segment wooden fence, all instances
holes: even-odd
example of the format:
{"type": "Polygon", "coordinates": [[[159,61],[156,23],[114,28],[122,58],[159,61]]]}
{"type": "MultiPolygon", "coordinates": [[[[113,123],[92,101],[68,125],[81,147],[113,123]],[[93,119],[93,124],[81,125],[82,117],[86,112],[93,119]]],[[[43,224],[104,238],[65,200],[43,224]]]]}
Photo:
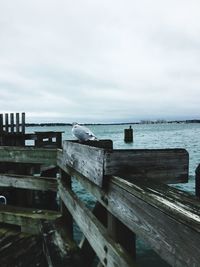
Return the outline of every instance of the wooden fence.
{"type": "MultiPolygon", "coordinates": [[[[57,212],[6,206],[0,206],[0,222],[21,225],[23,231],[31,231],[35,233],[45,233],[45,222],[56,222],[61,219],[63,228],[69,237],[73,238],[73,219],[83,232],[84,238],[80,245],[83,257],[83,266],[91,267],[96,254],[102,266],[123,267],[137,266],[135,246],[135,235],[142,237],[162,258],[172,266],[183,267],[198,267],[200,260],[200,202],[196,197],[171,187],[165,183],[188,182],[188,163],[189,159],[187,151],[183,149],[129,150],[113,150],[111,141],[90,142],[85,144],[64,140],[62,149],[0,147],[0,161],[21,163],[53,165],[59,167],[59,174],[57,178],[49,177],[37,177],[29,175],[0,174],[0,186],[42,190],[57,192],[61,200],[61,210],[57,212]],[[76,178],[97,200],[96,205],[93,211],[86,207],[72,189],[72,177],[76,178]]],[[[45,250],[48,255],[49,266],[65,266],[56,264],[55,255],[52,251],[52,246],[43,234],[45,241],[45,250]]],[[[62,252],[58,257],[62,258],[60,262],[64,261],[66,256],[61,245],[57,245],[62,252]]],[[[51,239],[55,239],[56,235],[51,239]]]]}

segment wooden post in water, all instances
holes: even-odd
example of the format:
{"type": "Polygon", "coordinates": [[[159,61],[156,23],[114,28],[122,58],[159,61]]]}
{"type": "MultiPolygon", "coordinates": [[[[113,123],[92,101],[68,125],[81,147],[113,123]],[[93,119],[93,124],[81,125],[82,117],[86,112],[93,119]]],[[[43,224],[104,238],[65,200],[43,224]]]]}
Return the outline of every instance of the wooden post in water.
{"type": "Polygon", "coordinates": [[[199,164],[195,171],[195,190],[196,196],[200,198],[200,164],[199,164]]]}
{"type": "Polygon", "coordinates": [[[133,142],[133,130],[131,126],[130,125],[129,129],[124,129],[124,141],[128,143],[129,142],[133,142]]]}

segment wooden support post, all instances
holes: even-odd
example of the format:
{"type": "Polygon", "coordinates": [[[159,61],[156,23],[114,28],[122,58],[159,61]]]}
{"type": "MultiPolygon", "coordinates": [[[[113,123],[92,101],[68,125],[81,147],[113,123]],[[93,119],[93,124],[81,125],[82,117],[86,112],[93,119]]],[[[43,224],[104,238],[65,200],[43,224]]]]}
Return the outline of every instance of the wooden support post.
{"type": "Polygon", "coordinates": [[[8,119],[8,113],[6,113],[5,116],[5,131],[8,132],[9,132],[9,128],[8,119]]]}
{"type": "Polygon", "coordinates": [[[131,126],[130,125],[129,129],[124,129],[124,141],[127,142],[133,142],[133,130],[131,126]]]}
{"type": "MultiPolygon", "coordinates": [[[[88,241],[85,237],[83,237],[79,245],[82,254],[84,258],[84,266],[91,267],[89,266],[93,266],[93,262],[95,258],[96,254],[95,252],[88,241]]],[[[98,202],[96,202],[95,206],[92,212],[99,221],[106,227],[107,225],[107,212],[105,208],[98,202]]],[[[103,266],[102,264],[101,266],[103,266]]]]}
{"type": "Polygon", "coordinates": [[[19,133],[19,113],[16,113],[16,132],[19,133]]]}
{"type": "MultiPolygon", "coordinates": [[[[65,223],[67,229],[68,235],[73,241],[73,218],[71,214],[68,210],[63,202],[61,200],[61,208],[62,218],[65,223]]],[[[71,189],[71,175],[70,177],[67,173],[60,169],[59,174],[60,172],[60,177],[61,181],[63,181],[67,188],[71,189]]]]}
{"type": "Polygon", "coordinates": [[[24,135],[25,133],[25,112],[22,113],[21,126],[21,131],[24,135]]]}
{"type": "Polygon", "coordinates": [[[53,267],[70,267],[74,266],[79,267],[83,266],[81,260],[80,256],[80,252],[78,248],[75,243],[71,240],[70,239],[65,230],[65,226],[62,221],[56,220],[58,221],[54,222],[45,221],[41,223],[41,229],[43,240],[43,250],[47,260],[48,264],[48,266],[53,267]]]}
{"type": "Polygon", "coordinates": [[[195,171],[195,190],[196,196],[200,198],[200,164],[199,164],[195,171]]]}
{"type": "Polygon", "coordinates": [[[3,131],[3,114],[0,114],[0,133],[4,132],[3,131]]]}
{"type": "Polygon", "coordinates": [[[14,115],[12,112],[10,115],[10,121],[11,133],[14,133],[14,115]]]}

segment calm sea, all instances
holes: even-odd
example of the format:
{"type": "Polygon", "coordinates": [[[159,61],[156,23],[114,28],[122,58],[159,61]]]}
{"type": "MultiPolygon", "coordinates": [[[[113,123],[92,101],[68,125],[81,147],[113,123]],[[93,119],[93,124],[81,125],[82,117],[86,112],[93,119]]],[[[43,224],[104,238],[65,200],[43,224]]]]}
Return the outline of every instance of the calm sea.
{"type": "MultiPolygon", "coordinates": [[[[91,125],[89,127],[99,139],[109,139],[113,140],[113,144],[115,149],[161,148],[185,148],[189,153],[189,182],[186,184],[177,185],[178,188],[194,194],[194,185],[195,170],[200,162],[200,124],[192,123],[164,123],[162,124],[133,124],[132,126],[134,134],[134,142],[129,144],[124,143],[124,129],[129,127],[132,124],[122,125],[91,125]]],[[[161,260],[142,240],[138,239],[137,244],[138,262],[141,267],[161,267],[159,266],[166,267],[169,266],[161,260]]],[[[63,131],[63,140],[70,140],[74,139],[71,133],[71,126],[51,127],[30,127],[26,128],[26,132],[43,131],[63,131]]],[[[73,185],[74,190],[78,193],[82,200],[86,202],[90,208],[94,203],[94,198],[83,189],[78,183],[74,182],[73,185]]],[[[76,238],[80,239],[80,233],[77,228],[76,234],[76,238]]]]}

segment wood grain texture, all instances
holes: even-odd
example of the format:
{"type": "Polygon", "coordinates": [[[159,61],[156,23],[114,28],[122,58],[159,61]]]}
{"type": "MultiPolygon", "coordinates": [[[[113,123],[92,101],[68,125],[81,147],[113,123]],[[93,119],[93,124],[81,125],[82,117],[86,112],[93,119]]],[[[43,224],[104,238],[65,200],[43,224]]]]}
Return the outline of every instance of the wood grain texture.
{"type": "Polygon", "coordinates": [[[94,182],[96,184],[100,186],[102,186],[103,182],[104,170],[104,161],[105,149],[101,148],[98,148],[90,146],[77,143],[70,142],[68,141],[64,141],[63,144],[63,153],[61,158],[58,158],[58,165],[62,168],[63,165],[67,165],[73,168],[77,171],[81,173],[90,180],[94,182]]]}
{"type": "Polygon", "coordinates": [[[1,267],[37,267],[48,267],[45,257],[42,250],[42,240],[41,236],[35,235],[30,234],[21,232],[19,228],[12,225],[0,224],[0,251],[1,267]]]}
{"type": "Polygon", "coordinates": [[[105,162],[104,166],[105,170],[105,175],[116,175],[122,177],[130,178],[128,179],[134,178],[149,179],[166,183],[172,183],[187,182],[188,180],[189,157],[188,152],[184,149],[136,149],[132,150],[114,150],[111,152],[107,152],[105,156],[105,162]]]}
{"type": "Polygon", "coordinates": [[[101,261],[103,265],[106,265],[110,267],[122,267],[120,266],[126,267],[135,266],[135,264],[125,251],[121,246],[116,244],[112,239],[107,236],[107,231],[103,226],[92,213],[85,206],[77,197],[73,192],[65,188],[64,182],[60,182],[59,187],[59,193],[63,202],[64,202],[66,206],[70,211],[74,219],[93,248],[101,261]]]}
{"type": "Polygon", "coordinates": [[[26,175],[5,174],[0,174],[0,186],[3,187],[19,188],[35,190],[50,191],[52,191],[56,192],[57,190],[57,182],[56,178],[39,177],[26,175]]]}
{"type": "Polygon", "coordinates": [[[200,203],[197,198],[164,184],[154,183],[146,181],[136,180],[132,183],[118,177],[107,177],[107,183],[108,187],[104,190],[92,183],[82,175],[76,172],[72,168],[68,168],[68,172],[72,175],[77,178],[80,183],[90,192],[96,197],[98,201],[131,230],[144,239],[152,248],[156,252],[166,261],[173,266],[182,267],[197,267],[200,261],[200,203]]]}
{"type": "Polygon", "coordinates": [[[41,231],[43,239],[43,250],[45,255],[48,262],[48,266],[51,267],[76,267],[80,267],[84,266],[81,263],[79,250],[76,244],[71,240],[69,238],[66,234],[66,230],[62,228],[65,226],[60,223],[52,222],[48,221],[44,221],[42,222],[41,223],[41,231]]]}
{"type": "Polygon", "coordinates": [[[55,212],[46,210],[30,209],[26,208],[22,208],[6,205],[0,205],[0,222],[15,225],[21,226],[22,230],[22,231],[37,234],[39,233],[40,220],[55,220],[61,217],[61,215],[59,212],[55,212]]]}
{"type": "Polygon", "coordinates": [[[31,163],[36,164],[36,163],[52,165],[56,165],[57,163],[57,150],[55,149],[45,149],[41,148],[25,147],[5,146],[1,146],[0,149],[0,162],[7,162],[26,163],[31,163]]]}

